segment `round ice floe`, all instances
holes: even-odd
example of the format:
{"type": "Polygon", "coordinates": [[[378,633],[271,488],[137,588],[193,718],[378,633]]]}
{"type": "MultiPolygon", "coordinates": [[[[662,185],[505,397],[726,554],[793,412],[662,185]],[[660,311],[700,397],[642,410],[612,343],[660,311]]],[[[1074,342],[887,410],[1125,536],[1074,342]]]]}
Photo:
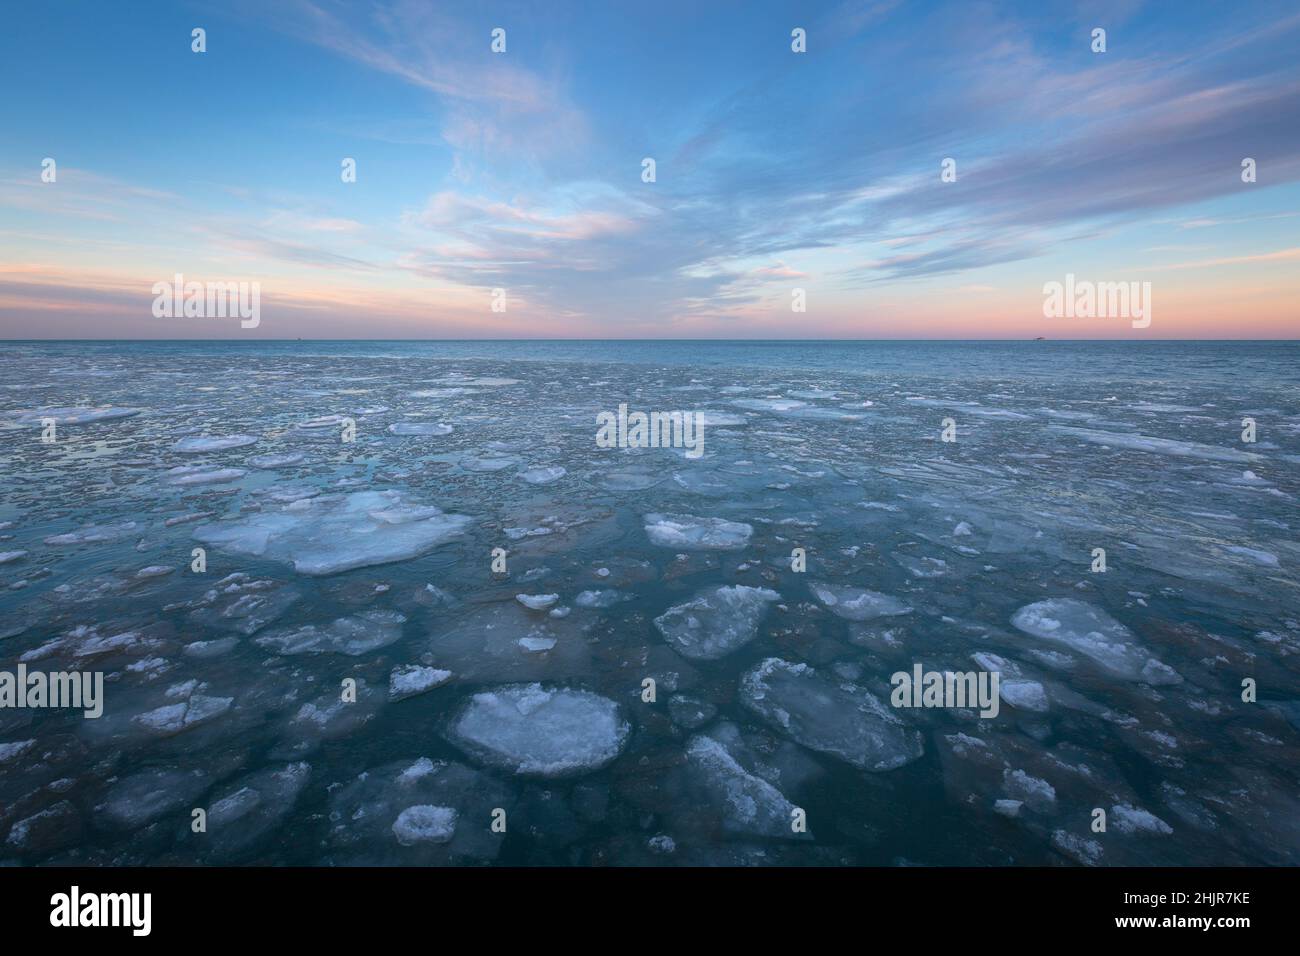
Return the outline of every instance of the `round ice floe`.
{"type": "Polygon", "coordinates": [[[44,419],[54,419],[56,425],[70,425],[113,420],[137,416],[143,410],[138,408],[104,407],[46,407],[6,413],[20,425],[42,424],[44,419]]]}
{"type": "Polygon", "coordinates": [[[769,589],[738,585],[721,587],[702,592],[690,602],[672,607],[653,622],[673,648],[687,658],[710,660],[720,658],[747,644],[757,636],[758,626],[770,603],[779,600],[779,594],[769,589]]]}
{"type": "Polygon", "coordinates": [[[605,490],[622,492],[646,490],[663,482],[667,477],[666,473],[654,471],[647,468],[632,467],[601,473],[595,473],[590,477],[594,483],[605,490]]]}
{"type": "Polygon", "coordinates": [[[530,484],[543,485],[552,483],[562,477],[567,473],[565,468],[561,466],[533,467],[520,472],[518,478],[530,484]]]}
{"type": "Polygon", "coordinates": [[[454,808],[428,805],[409,806],[401,812],[391,828],[401,846],[411,846],[423,843],[447,843],[454,837],[458,814],[454,808]]]}
{"type": "Polygon", "coordinates": [[[388,431],[394,435],[405,436],[444,436],[452,433],[454,429],[451,425],[439,423],[399,422],[390,425],[388,431]]]}
{"type": "Polygon", "coordinates": [[[310,430],[332,428],[343,425],[350,420],[345,416],[337,415],[325,415],[297,423],[297,429],[310,430]]]}
{"type": "Polygon", "coordinates": [[[741,679],[740,692],[742,703],[777,730],[806,747],[841,759],[862,770],[882,771],[895,769],[920,757],[924,751],[920,735],[901,722],[882,701],[860,686],[823,677],[809,666],[769,657],[746,673],[741,679]]]}
{"type": "Polygon", "coordinates": [[[267,454],[254,456],[248,459],[247,464],[253,467],[267,469],[294,465],[303,461],[305,456],[301,453],[271,453],[267,454]]]}
{"type": "Polygon", "coordinates": [[[1049,702],[1042,684],[1034,681],[1024,680],[1003,680],[1000,684],[999,695],[1003,701],[1018,709],[1041,713],[1049,711],[1049,702]]]}
{"type": "Polygon", "coordinates": [[[587,691],[544,688],[541,684],[511,685],[474,695],[451,723],[447,732],[448,739],[471,755],[486,763],[524,775],[559,777],[591,772],[609,763],[620,753],[630,732],[630,726],[620,715],[616,702],[587,691]]]}
{"type": "Polygon", "coordinates": [[[229,436],[197,436],[184,438],[172,445],[172,450],[183,453],[199,453],[224,450],[252,445],[259,441],[256,437],[245,435],[233,435],[229,436]]]}

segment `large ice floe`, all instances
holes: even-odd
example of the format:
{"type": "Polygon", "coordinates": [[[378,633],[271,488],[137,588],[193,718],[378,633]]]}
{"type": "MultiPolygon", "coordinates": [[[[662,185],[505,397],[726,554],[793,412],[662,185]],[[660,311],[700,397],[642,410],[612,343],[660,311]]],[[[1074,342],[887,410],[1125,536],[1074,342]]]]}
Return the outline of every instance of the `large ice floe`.
{"type": "Polygon", "coordinates": [[[1100,609],[1076,599],[1050,599],[1022,607],[1012,616],[1011,623],[1024,633],[1074,651],[1092,660],[1108,673],[1127,681],[1138,681],[1155,685],[1176,684],[1182,680],[1175,671],[1155,658],[1139,644],[1131,631],[1100,609]]]}
{"type": "Polygon", "coordinates": [[[447,731],[448,739],[477,760],[526,776],[561,777],[592,772],[611,762],[621,752],[631,730],[614,701],[587,691],[530,684],[505,686],[473,695],[451,722],[447,731]]]}
{"type": "Polygon", "coordinates": [[[310,778],[311,766],[304,761],[258,770],[236,781],[208,805],[207,819],[208,851],[214,862],[231,862],[244,856],[270,833],[280,826],[293,809],[310,778]]]}
{"type": "Polygon", "coordinates": [[[838,758],[862,770],[881,771],[893,770],[921,757],[924,749],[920,734],[903,723],[886,704],[865,688],[821,675],[807,664],[793,663],[777,658],[767,658],[744,674],[739,685],[741,702],[775,729],[808,748],[838,758]]]}
{"type": "Polygon", "coordinates": [[[85,424],[129,418],[139,415],[143,409],[119,407],[45,407],[4,413],[19,425],[41,425],[46,419],[52,419],[57,426],[85,424]]]}
{"type": "Polygon", "coordinates": [[[174,451],[185,453],[202,453],[229,450],[256,444],[258,440],[256,437],[247,435],[230,435],[228,436],[195,436],[183,438],[176,442],[172,447],[174,451]]]}
{"type": "Polygon", "coordinates": [[[751,642],[757,636],[759,624],[771,602],[779,601],[780,595],[771,589],[734,585],[703,591],[689,602],[672,607],[653,622],[671,646],[684,656],[693,659],[710,660],[720,658],[751,642]]]}
{"type": "Polygon", "coordinates": [[[645,532],[654,545],[685,550],[735,550],[745,547],[754,531],[751,525],[719,518],[674,514],[653,513],[645,515],[645,532]]]}
{"type": "Polygon", "coordinates": [[[374,609],[338,619],[326,625],[307,624],[296,628],[268,631],[254,640],[258,645],[282,655],[336,653],[352,656],[359,656],[394,643],[401,637],[405,616],[397,611],[374,609]]]}
{"type": "Polygon", "coordinates": [[[836,615],[847,620],[860,622],[877,618],[897,616],[910,613],[912,609],[899,599],[877,592],[849,586],[833,585],[817,582],[810,582],[809,587],[816,598],[836,615]]]}
{"type": "Polygon", "coordinates": [[[193,537],[204,543],[238,553],[292,563],[296,571],[310,575],[327,575],[357,568],[405,560],[420,556],[462,532],[471,520],[465,516],[445,513],[438,507],[416,504],[399,491],[364,491],[299,500],[279,509],[225,522],[196,526],[193,537]]]}
{"type": "Polygon", "coordinates": [[[1135,451],[1224,462],[1245,463],[1262,461],[1262,456],[1258,454],[1196,442],[1147,436],[1136,434],[1111,432],[1071,426],[1051,425],[1048,430],[1095,444],[1135,451]]]}
{"type": "Polygon", "coordinates": [[[733,835],[782,839],[812,839],[811,834],[796,832],[792,824],[795,807],[775,785],[744,768],[723,743],[711,736],[697,735],[689,740],[686,747],[686,759],[704,799],[719,810],[724,831],[733,835]]]}

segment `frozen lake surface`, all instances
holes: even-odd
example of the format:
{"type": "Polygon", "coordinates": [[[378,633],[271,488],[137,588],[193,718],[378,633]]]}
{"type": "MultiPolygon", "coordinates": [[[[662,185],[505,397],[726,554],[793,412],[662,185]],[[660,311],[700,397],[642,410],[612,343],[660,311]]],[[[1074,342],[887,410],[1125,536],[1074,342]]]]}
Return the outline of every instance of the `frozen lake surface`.
{"type": "Polygon", "coordinates": [[[0,343],[0,671],[90,671],[104,674],[104,716],[63,709],[0,708],[0,863],[1063,865],[1300,865],[1300,347],[1293,343],[283,343],[0,343]],[[596,416],[623,405],[645,411],[704,411],[704,451],[598,448],[596,416]],[[1001,675],[1001,710],[891,707],[891,673],[994,670],[1001,675]],[[1242,441],[1243,418],[1256,422],[1257,441],[1242,441]],[[190,827],[196,807],[206,811],[206,833],[190,827]]]}

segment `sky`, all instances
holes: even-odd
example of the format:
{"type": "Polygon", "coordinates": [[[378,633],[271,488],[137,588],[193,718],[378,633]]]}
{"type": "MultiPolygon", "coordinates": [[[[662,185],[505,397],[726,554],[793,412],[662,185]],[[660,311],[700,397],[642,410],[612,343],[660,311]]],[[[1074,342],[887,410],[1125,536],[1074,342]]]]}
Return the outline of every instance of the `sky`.
{"type": "Polygon", "coordinates": [[[347,2],[324,0],[102,3],[53,1],[7,7],[0,55],[0,338],[800,338],[1297,338],[1300,322],[1300,5],[1289,2],[802,2],[347,2]],[[188,282],[257,282],[261,317],[255,329],[227,317],[156,317],[153,287],[179,274],[188,282]],[[1139,329],[1125,317],[1045,317],[1045,283],[1150,282],[1151,324],[1139,329]],[[193,52],[193,29],[205,30],[206,52],[193,52]],[[1256,181],[1243,183],[1244,158],[1255,160],[1256,181]],[[1106,52],[1093,52],[1095,28],[1105,29],[1106,52]],[[792,50],[794,29],[805,30],[806,52],[792,50]],[[505,52],[492,51],[494,29],[505,30],[505,52]],[[344,159],[355,160],[355,183],[343,179],[344,159]]]}

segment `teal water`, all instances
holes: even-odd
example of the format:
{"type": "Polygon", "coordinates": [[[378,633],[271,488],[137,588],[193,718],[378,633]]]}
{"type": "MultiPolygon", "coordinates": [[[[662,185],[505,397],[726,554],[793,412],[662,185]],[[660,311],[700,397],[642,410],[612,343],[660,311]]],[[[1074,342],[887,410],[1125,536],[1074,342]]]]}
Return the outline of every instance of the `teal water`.
{"type": "Polygon", "coordinates": [[[91,721],[65,710],[0,708],[0,860],[19,863],[1002,865],[1293,864],[1300,860],[1300,602],[1297,598],[1300,343],[1049,342],[483,342],[0,343],[0,666],[102,672],[106,714],[91,721]],[[1005,689],[998,716],[983,720],[970,708],[892,709],[890,676],[921,662],[927,670],[998,671],[1005,689]],[[595,416],[618,409],[705,412],[704,450],[599,448],[595,416]],[[417,667],[451,674],[419,694],[389,694],[395,676],[417,667]],[[1107,832],[1091,830],[1094,809],[1108,811],[1107,832]],[[208,812],[207,833],[191,829],[195,808],[208,812]],[[194,548],[206,549],[206,571],[190,570],[194,548]],[[357,701],[341,701],[343,681],[357,681],[357,701]],[[789,827],[793,809],[806,815],[807,834],[789,827]]]}

